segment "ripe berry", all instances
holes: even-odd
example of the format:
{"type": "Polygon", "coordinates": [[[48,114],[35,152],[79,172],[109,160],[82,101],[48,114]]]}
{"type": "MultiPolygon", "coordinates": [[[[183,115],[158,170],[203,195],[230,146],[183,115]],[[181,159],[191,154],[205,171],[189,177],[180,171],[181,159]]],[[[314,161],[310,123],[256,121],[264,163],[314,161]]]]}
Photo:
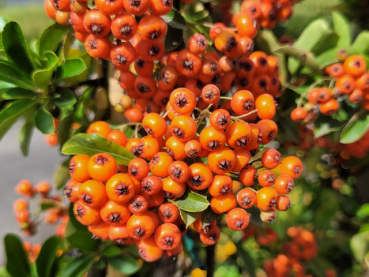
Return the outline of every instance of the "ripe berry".
{"type": "Polygon", "coordinates": [[[131,213],[128,208],[128,204],[124,203],[125,204],[118,203],[114,201],[110,200],[109,200],[105,202],[105,204],[101,207],[100,212],[101,218],[107,223],[113,226],[120,226],[126,223],[127,221],[130,217],[131,213]]]}
{"type": "Polygon", "coordinates": [[[92,225],[88,226],[88,230],[93,234],[93,238],[97,239],[101,239],[103,241],[108,241],[109,239],[109,229],[110,225],[103,221],[100,221],[99,223],[92,225]]]}
{"type": "Polygon", "coordinates": [[[114,201],[118,203],[125,203],[131,200],[136,193],[135,188],[134,182],[130,176],[126,174],[116,174],[110,178],[106,184],[106,192],[109,199],[114,201]]]}
{"type": "Polygon", "coordinates": [[[281,164],[281,174],[290,176],[291,177],[294,179],[298,178],[302,173],[303,169],[303,166],[301,160],[298,158],[293,156],[289,156],[284,159],[281,164]]]}
{"type": "Polygon", "coordinates": [[[154,236],[153,236],[140,240],[137,244],[138,253],[140,254],[141,258],[145,260],[147,262],[153,262],[158,260],[163,254],[163,250],[157,246],[156,242],[155,241],[154,236]]]}
{"type": "Polygon", "coordinates": [[[23,180],[19,182],[16,187],[16,192],[19,194],[27,195],[28,196],[32,196],[33,193],[32,188],[32,183],[28,180],[23,180]]]}
{"type": "Polygon", "coordinates": [[[260,119],[271,119],[275,116],[276,112],[276,108],[273,97],[269,94],[263,94],[259,96],[258,96],[255,102],[255,106],[258,111],[257,112],[258,115],[260,119]]]}
{"type": "Polygon", "coordinates": [[[279,211],[285,211],[289,209],[290,208],[291,208],[290,200],[287,196],[281,195],[279,196],[278,197],[276,202],[276,206],[279,211]]]}
{"type": "Polygon", "coordinates": [[[228,212],[226,219],[227,226],[231,229],[237,231],[244,230],[249,224],[250,219],[248,213],[244,210],[240,208],[234,208],[228,212]]]}
{"type": "Polygon", "coordinates": [[[149,195],[153,195],[159,193],[162,189],[162,180],[159,178],[153,175],[150,175],[143,179],[141,183],[142,185],[142,191],[149,195]]]}
{"type": "Polygon", "coordinates": [[[228,127],[231,122],[231,118],[229,113],[227,110],[223,109],[216,109],[210,116],[210,122],[211,126],[215,128],[220,130],[224,130],[228,127]]]}
{"type": "Polygon", "coordinates": [[[34,190],[39,193],[43,195],[44,196],[46,196],[50,191],[51,187],[50,183],[46,182],[41,182],[36,185],[34,190]]]}
{"type": "Polygon", "coordinates": [[[232,181],[231,177],[230,177],[226,175],[217,175],[215,176],[214,176],[212,181],[209,187],[208,188],[209,194],[214,197],[227,195],[227,194],[232,192],[233,181],[232,181]]]}
{"type": "Polygon", "coordinates": [[[187,115],[182,115],[175,117],[172,121],[170,126],[172,135],[178,140],[182,142],[186,142],[190,140],[195,136],[197,128],[196,124],[193,118],[187,115]]]}
{"type": "Polygon", "coordinates": [[[109,125],[105,122],[101,121],[97,121],[97,122],[92,123],[88,128],[86,132],[87,134],[91,134],[96,133],[102,136],[103,137],[107,138],[110,133],[111,133],[111,129],[109,125]]]}
{"type": "Polygon", "coordinates": [[[69,170],[71,178],[76,181],[80,183],[82,183],[90,179],[91,178],[88,172],[88,163],[90,159],[91,158],[86,155],[82,154],[78,154],[71,159],[69,166],[69,170]]]}
{"type": "Polygon", "coordinates": [[[294,184],[293,178],[287,175],[280,175],[275,181],[274,187],[276,191],[280,194],[287,194],[291,192],[293,188],[294,184]]]}
{"type": "Polygon", "coordinates": [[[117,130],[114,130],[110,132],[107,138],[108,139],[118,144],[118,145],[125,146],[127,143],[127,138],[125,134],[121,131],[117,130]]]}
{"type": "Polygon", "coordinates": [[[178,140],[173,136],[169,138],[168,138],[166,142],[166,149],[169,155],[171,156],[176,160],[184,160],[182,159],[186,158],[185,147],[185,143],[178,140]]]}
{"type": "Polygon", "coordinates": [[[201,190],[205,189],[211,184],[213,177],[212,173],[209,167],[202,163],[194,163],[189,167],[190,175],[189,180],[188,178],[187,184],[192,188],[196,190],[201,190]]]}
{"type": "Polygon", "coordinates": [[[188,166],[185,162],[179,161],[175,161],[169,166],[168,171],[169,177],[176,182],[183,183],[185,183],[188,179],[190,175],[188,166]]]}
{"type": "Polygon", "coordinates": [[[88,180],[81,185],[79,189],[80,199],[81,202],[85,205],[90,207],[95,208],[99,207],[105,203],[107,196],[106,192],[105,187],[102,183],[94,180],[88,180]]]}
{"type": "Polygon", "coordinates": [[[220,230],[218,226],[214,226],[209,232],[204,233],[200,233],[200,239],[204,244],[209,245],[214,245],[220,238],[220,230]]]}
{"type": "Polygon", "coordinates": [[[236,114],[242,115],[252,111],[254,106],[254,97],[252,93],[246,90],[241,90],[237,92],[232,96],[231,104],[232,108],[232,109],[236,114]]]}
{"type": "Polygon", "coordinates": [[[233,193],[229,193],[229,194],[223,196],[213,197],[211,199],[210,204],[212,211],[216,213],[216,214],[220,214],[225,213],[229,211],[237,206],[237,201],[235,196],[233,193]]]}
{"type": "Polygon", "coordinates": [[[77,220],[84,225],[93,225],[98,223],[101,219],[99,209],[89,207],[85,205],[80,201],[79,201],[74,204],[74,209],[73,207],[74,214],[77,220]]]}
{"type": "MultiPolygon", "coordinates": [[[[211,170],[216,174],[225,174],[232,170],[236,163],[236,156],[234,152],[230,148],[226,147],[223,148],[219,150],[210,152],[209,156],[208,157],[208,165],[211,170]]],[[[200,138],[201,140],[201,135],[200,138]]]]}
{"type": "Polygon", "coordinates": [[[264,167],[268,169],[272,169],[277,167],[280,164],[281,160],[281,155],[277,150],[273,149],[267,149],[263,154],[261,158],[261,161],[264,167]]]}
{"type": "Polygon", "coordinates": [[[164,250],[171,250],[175,248],[180,244],[181,240],[181,233],[178,227],[175,225],[171,223],[165,223],[156,228],[154,235],[155,241],[158,246],[159,247],[164,250]]]}
{"type": "Polygon", "coordinates": [[[242,184],[246,186],[252,186],[258,178],[258,173],[255,167],[251,166],[247,166],[239,172],[239,179],[242,184]]]}
{"type": "Polygon", "coordinates": [[[222,131],[211,126],[208,126],[201,131],[200,136],[200,143],[202,148],[208,151],[215,151],[219,150],[223,148],[226,142],[226,137],[223,131],[222,131]]]}
{"type": "Polygon", "coordinates": [[[237,201],[240,206],[245,209],[253,207],[256,203],[257,197],[256,199],[256,194],[253,189],[248,188],[244,188],[237,193],[237,201]]]}
{"type": "Polygon", "coordinates": [[[271,120],[262,120],[258,122],[257,125],[259,128],[261,135],[261,141],[259,141],[263,144],[266,144],[274,140],[278,132],[278,128],[275,122],[271,120]]]}
{"type": "Polygon", "coordinates": [[[110,17],[98,10],[91,10],[87,12],[86,13],[84,17],[84,26],[87,32],[97,37],[104,37],[108,35],[110,33],[111,21],[110,17]]]}
{"type": "Polygon", "coordinates": [[[113,176],[117,171],[118,167],[116,162],[114,158],[108,154],[104,153],[99,153],[101,154],[96,154],[91,157],[88,163],[87,167],[89,175],[95,180],[104,182],[109,180],[109,178],[113,176]]]}
{"type": "Polygon", "coordinates": [[[273,185],[275,181],[275,175],[272,171],[268,170],[264,170],[260,172],[258,178],[259,184],[264,187],[269,187],[273,185]]]}
{"type": "Polygon", "coordinates": [[[194,93],[188,89],[184,88],[180,88],[173,91],[170,96],[170,104],[174,111],[175,111],[180,114],[185,114],[189,113],[193,111],[196,105],[196,99],[194,93]]]}
{"type": "Polygon", "coordinates": [[[162,190],[164,191],[165,195],[168,199],[176,199],[180,197],[185,193],[186,189],[186,184],[177,182],[170,178],[171,177],[166,177],[168,178],[163,179],[163,183],[162,190]]]}
{"type": "Polygon", "coordinates": [[[131,237],[135,239],[142,240],[149,238],[154,232],[155,228],[155,224],[153,220],[147,213],[142,213],[144,214],[139,214],[133,215],[128,219],[127,225],[128,231],[131,237]]]}
{"type": "Polygon", "coordinates": [[[293,110],[292,109],[291,115],[291,119],[296,122],[301,122],[305,119],[307,115],[307,111],[303,108],[302,107],[298,107],[293,110]]]}
{"type": "Polygon", "coordinates": [[[109,238],[110,240],[115,241],[120,244],[129,245],[133,245],[134,243],[134,241],[130,236],[128,232],[128,229],[126,225],[118,226],[112,226],[112,224],[109,228],[109,238]]]}
{"type": "Polygon", "coordinates": [[[187,142],[186,142],[184,150],[187,156],[191,158],[196,158],[198,156],[202,149],[201,144],[196,140],[191,140],[187,142]]]}
{"type": "Polygon", "coordinates": [[[248,144],[252,139],[252,130],[248,123],[244,122],[234,122],[227,128],[226,133],[227,144],[231,147],[234,148],[239,148],[247,146],[248,144]]]}
{"type": "Polygon", "coordinates": [[[157,176],[162,178],[168,176],[168,169],[170,165],[173,161],[172,157],[168,154],[163,152],[159,152],[154,156],[150,162],[150,165],[149,165],[151,173],[152,173],[157,176]]]}
{"type": "Polygon", "coordinates": [[[146,211],[148,207],[148,203],[145,197],[141,195],[136,195],[129,201],[128,206],[129,204],[128,208],[131,213],[135,214],[139,214],[145,212],[147,212],[146,211]]]}
{"type": "Polygon", "coordinates": [[[178,207],[171,203],[165,203],[161,205],[158,210],[158,216],[161,221],[165,223],[172,223],[177,219],[179,215],[179,212],[178,207]]]}
{"type": "Polygon", "coordinates": [[[266,187],[264,187],[257,192],[257,202],[256,204],[259,209],[263,211],[267,211],[276,206],[276,202],[277,200],[278,194],[274,188],[266,187]]]}
{"type": "Polygon", "coordinates": [[[113,0],[95,0],[95,2],[94,2],[98,9],[102,12],[109,15],[116,15],[123,11],[124,10],[123,3],[122,1],[113,0]]]}
{"type": "Polygon", "coordinates": [[[135,158],[130,161],[128,165],[128,171],[129,175],[139,180],[141,180],[145,178],[148,174],[149,172],[149,168],[148,163],[144,160],[140,158],[135,158]]]}

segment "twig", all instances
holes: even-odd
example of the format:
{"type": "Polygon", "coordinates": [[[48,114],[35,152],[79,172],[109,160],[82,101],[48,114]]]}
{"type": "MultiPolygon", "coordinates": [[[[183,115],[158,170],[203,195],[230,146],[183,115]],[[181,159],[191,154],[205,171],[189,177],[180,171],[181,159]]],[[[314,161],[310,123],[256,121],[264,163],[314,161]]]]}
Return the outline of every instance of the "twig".
{"type": "Polygon", "coordinates": [[[248,116],[258,111],[258,109],[256,109],[246,114],[238,116],[231,116],[231,119],[237,121],[241,120],[242,122],[241,118],[248,116]]]}
{"type": "Polygon", "coordinates": [[[166,111],[164,115],[161,116],[164,118],[172,111],[172,108],[171,108],[167,111],[166,111]]]}

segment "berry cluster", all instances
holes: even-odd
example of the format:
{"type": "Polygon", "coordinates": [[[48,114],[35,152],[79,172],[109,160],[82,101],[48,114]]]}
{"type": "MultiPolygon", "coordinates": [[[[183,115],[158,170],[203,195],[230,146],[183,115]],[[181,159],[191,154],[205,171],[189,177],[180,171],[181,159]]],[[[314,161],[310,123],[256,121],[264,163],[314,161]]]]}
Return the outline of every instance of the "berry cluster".
{"type": "MultiPolygon", "coordinates": [[[[65,227],[68,221],[68,216],[66,212],[66,207],[62,203],[62,199],[59,195],[54,197],[50,196],[51,186],[48,182],[41,182],[33,187],[32,183],[28,180],[22,180],[17,184],[16,189],[17,193],[31,198],[37,195],[41,196],[42,202],[50,205],[43,217],[43,221],[44,221],[50,224],[56,224],[61,218],[61,223],[57,226],[55,231],[58,236],[63,237],[65,232],[65,227]]],[[[23,199],[17,199],[14,203],[13,207],[16,218],[20,225],[21,230],[27,235],[31,235],[36,232],[36,228],[41,222],[38,215],[39,211],[35,212],[32,217],[32,215],[29,208],[29,204],[27,200],[23,199]]]]}
{"type": "MultiPolygon", "coordinates": [[[[343,63],[336,63],[329,66],[325,69],[330,78],[322,78],[319,82],[325,81],[330,82],[330,87],[315,87],[308,91],[307,95],[302,93],[302,97],[306,97],[308,102],[304,107],[296,107],[291,113],[292,120],[299,122],[305,122],[314,121],[319,111],[324,115],[329,116],[337,112],[339,108],[339,102],[345,99],[355,104],[362,103],[364,109],[369,110],[369,73],[366,72],[366,62],[363,57],[357,55],[347,56],[347,54],[340,57],[343,63]]],[[[300,106],[302,101],[298,101],[300,106]]]]}
{"type": "Polygon", "coordinates": [[[40,252],[42,245],[40,244],[33,244],[33,246],[30,242],[24,241],[23,242],[23,247],[28,256],[29,260],[33,262],[36,261],[37,258],[40,252]]]}
{"type": "Polygon", "coordinates": [[[311,277],[312,275],[305,274],[305,268],[301,261],[307,261],[312,259],[317,256],[317,243],[315,237],[313,233],[304,229],[300,227],[290,227],[287,231],[288,236],[292,239],[292,241],[284,244],[283,247],[283,254],[279,254],[275,259],[270,260],[266,260],[264,264],[264,269],[268,276],[279,277],[290,276],[290,275],[302,277],[311,277]]]}

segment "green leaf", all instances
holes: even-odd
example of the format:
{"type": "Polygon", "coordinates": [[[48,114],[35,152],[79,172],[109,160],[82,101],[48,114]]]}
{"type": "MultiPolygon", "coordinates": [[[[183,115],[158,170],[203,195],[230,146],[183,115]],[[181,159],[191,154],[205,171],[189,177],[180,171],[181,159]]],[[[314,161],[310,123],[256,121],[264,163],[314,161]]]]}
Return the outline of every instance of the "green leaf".
{"type": "Polygon", "coordinates": [[[29,153],[29,149],[31,138],[33,133],[34,125],[32,121],[28,121],[30,122],[27,122],[23,125],[19,134],[19,137],[20,145],[23,155],[27,157],[29,153]]]}
{"type": "Polygon", "coordinates": [[[56,253],[59,249],[59,238],[55,236],[53,236],[48,239],[47,239],[43,245],[39,254],[36,261],[37,271],[39,277],[48,277],[48,276],[52,277],[51,274],[51,270],[56,257],[56,253]]]}
{"type": "Polygon", "coordinates": [[[121,254],[121,255],[114,257],[108,258],[108,263],[114,268],[126,275],[130,275],[138,271],[139,267],[136,261],[133,257],[130,256],[125,254],[121,254]]]}
{"type": "Polygon", "coordinates": [[[316,139],[331,133],[334,132],[341,130],[344,124],[338,121],[332,119],[326,116],[319,116],[316,121],[314,121],[315,127],[313,131],[314,131],[314,138],[316,139]]]}
{"type": "Polygon", "coordinates": [[[365,255],[368,253],[369,249],[369,231],[357,234],[352,237],[350,243],[350,247],[352,251],[357,262],[362,263],[364,260],[365,255]]]}
{"type": "Polygon", "coordinates": [[[79,249],[86,251],[95,251],[99,248],[98,247],[99,244],[97,240],[93,239],[91,233],[89,232],[80,231],[76,231],[75,233],[68,237],[67,238],[68,242],[73,246],[79,249]]]}
{"type": "Polygon", "coordinates": [[[339,39],[339,37],[334,31],[330,30],[328,30],[324,36],[315,44],[311,50],[312,53],[317,56],[326,51],[336,46],[339,39]]]}
{"type": "MultiPolygon", "coordinates": [[[[11,277],[11,276],[7,271],[5,267],[0,267],[0,277],[11,277]]],[[[1,36],[1,32],[0,34],[1,36]]],[[[0,50],[1,52],[1,48],[0,50]]]]}
{"type": "Polygon", "coordinates": [[[248,273],[251,277],[255,277],[256,275],[255,270],[255,266],[253,261],[249,253],[243,249],[243,247],[239,244],[237,244],[237,253],[239,256],[243,261],[248,273]]]}
{"type": "Polygon", "coordinates": [[[55,132],[55,126],[54,119],[50,112],[46,110],[45,105],[45,104],[36,112],[35,119],[35,124],[38,130],[39,130],[44,134],[51,134],[55,132]]]}
{"type": "Polygon", "coordinates": [[[62,119],[58,132],[58,138],[60,146],[60,148],[62,148],[64,144],[69,138],[69,137],[71,130],[71,126],[73,122],[74,112],[73,106],[72,108],[66,109],[62,109],[62,119]]]}
{"type": "Polygon", "coordinates": [[[186,228],[190,226],[197,218],[199,214],[199,212],[188,212],[181,209],[180,210],[180,215],[182,219],[186,225],[186,228]]]}
{"type": "Polygon", "coordinates": [[[202,212],[201,221],[203,227],[210,225],[210,223],[216,220],[220,217],[220,215],[213,212],[213,210],[209,207],[204,211],[202,212]]]}
{"type": "Polygon", "coordinates": [[[168,26],[167,35],[166,33],[165,42],[165,51],[168,52],[175,50],[181,43],[183,39],[183,30],[176,29],[170,26],[168,26]]]}
{"type": "Polygon", "coordinates": [[[17,68],[23,71],[26,75],[30,75],[35,68],[34,62],[33,62],[31,53],[26,40],[24,36],[23,32],[20,26],[17,22],[11,22],[7,23],[4,28],[2,34],[2,43],[6,54],[9,61],[13,63],[17,68]]]}
{"type": "Polygon", "coordinates": [[[40,206],[41,210],[44,211],[49,210],[49,209],[57,207],[55,203],[41,203],[40,206]]]}
{"type": "Polygon", "coordinates": [[[351,46],[349,50],[349,53],[354,52],[352,53],[359,54],[368,53],[369,51],[369,31],[365,31],[360,32],[351,46]]]}
{"type": "Polygon", "coordinates": [[[338,34],[339,38],[338,43],[337,41],[337,46],[345,48],[350,46],[351,44],[351,32],[348,20],[346,18],[343,14],[337,11],[333,11],[332,13],[332,17],[333,21],[334,31],[338,34]]]}
{"type": "Polygon", "coordinates": [[[47,59],[47,65],[45,69],[41,69],[37,70],[34,72],[32,77],[36,85],[44,91],[46,91],[49,84],[55,67],[57,66],[58,62],[58,58],[55,53],[54,53],[50,51],[44,53],[47,59]]]}
{"type": "Polygon", "coordinates": [[[56,95],[54,96],[53,101],[58,107],[63,108],[69,107],[74,105],[77,101],[75,96],[73,92],[69,89],[65,88],[61,88],[63,89],[58,90],[56,95]]]}
{"type": "Polygon", "coordinates": [[[32,100],[36,99],[39,95],[30,90],[25,89],[21,88],[13,88],[11,89],[10,89],[2,95],[2,98],[6,100],[21,99],[27,99],[32,100]]]}
{"type": "Polygon", "coordinates": [[[210,204],[204,197],[191,191],[188,187],[185,193],[182,197],[181,197],[175,200],[170,200],[170,203],[171,202],[181,209],[188,212],[199,212],[205,210],[210,204]]]}
{"type": "Polygon", "coordinates": [[[82,277],[92,266],[94,262],[94,256],[90,255],[83,255],[80,257],[71,259],[66,265],[63,270],[61,276],[64,277],[82,277]]]}
{"type": "Polygon", "coordinates": [[[85,63],[83,59],[79,58],[74,58],[76,59],[69,59],[64,62],[61,66],[57,68],[56,74],[55,76],[56,80],[61,80],[71,78],[79,75],[83,73],[87,68],[85,63]]]}
{"type": "Polygon", "coordinates": [[[0,111],[0,141],[2,138],[9,129],[27,110],[37,103],[38,100],[16,100],[4,108],[0,111]]]}
{"type": "Polygon", "coordinates": [[[13,234],[7,234],[4,239],[4,243],[7,259],[6,268],[10,275],[16,277],[14,276],[21,277],[25,276],[30,276],[30,266],[28,261],[27,256],[23,247],[21,239],[17,235],[13,234]]]}
{"type": "Polygon", "coordinates": [[[69,158],[60,165],[55,173],[54,178],[54,182],[57,189],[62,189],[67,180],[70,178],[69,168],[69,164],[71,159],[69,158]]]}
{"type": "Polygon", "coordinates": [[[347,144],[352,143],[357,141],[365,135],[369,128],[369,113],[365,112],[359,112],[353,116],[347,124],[343,129],[340,136],[340,143],[347,144]]]}
{"type": "Polygon", "coordinates": [[[164,21],[169,25],[174,28],[178,29],[187,30],[187,25],[186,21],[182,15],[176,10],[173,7],[172,9],[168,14],[161,16],[164,21]]]}
{"type": "Polygon", "coordinates": [[[328,50],[319,55],[316,59],[317,63],[319,64],[320,68],[325,68],[325,67],[338,61],[337,55],[338,51],[342,49],[341,47],[337,47],[328,50]]]}
{"type": "Polygon", "coordinates": [[[187,5],[184,6],[182,14],[186,20],[186,21],[194,24],[201,20],[205,18],[209,15],[209,10],[207,10],[203,4],[198,2],[192,2],[191,4],[187,5]]]}
{"type": "Polygon", "coordinates": [[[369,203],[365,203],[367,204],[363,204],[356,212],[356,215],[362,219],[363,219],[368,216],[369,216],[369,203]]]}
{"type": "Polygon", "coordinates": [[[22,72],[14,65],[8,62],[1,60],[0,61],[0,80],[9,83],[16,85],[18,87],[31,90],[35,90],[37,89],[35,85],[31,79],[22,72]]]}
{"type": "Polygon", "coordinates": [[[307,67],[312,70],[315,74],[321,75],[322,73],[318,64],[314,56],[311,52],[293,47],[287,46],[283,46],[275,50],[276,53],[280,53],[285,54],[295,59],[293,60],[289,59],[288,66],[288,67],[292,74],[293,74],[297,71],[299,64],[301,64],[307,67]],[[293,63],[290,62],[293,61],[293,63]]]}
{"type": "Polygon", "coordinates": [[[90,156],[100,153],[106,153],[111,155],[116,161],[119,165],[128,165],[129,161],[136,157],[124,147],[117,144],[95,133],[96,134],[79,134],[74,136],[65,143],[62,149],[62,153],[66,155],[84,154],[90,156]]]}
{"type": "Polygon", "coordinates": [[[88,230],[87,226],[81,224],[75,217],[74,210],[73,211],[74,203],[70,203],[68,213],[69,217],[69,221],[72,225],[77,231],[86,232],[88,232],[88,230]]]}
{"type": "Polygon", "coordinates": [[[113,257],[117,256],[122,253],[121,252],[120,248],[116,246],[112,246],[108,248],[103,251],[103,255],[107,257],[113,257]]]}
{"type": "Polygon", "coordinates": [[[44,56],[47,51],[54,51],[61,40],[63,36],[67,33],[70,28],[69,26],[64,26],[57,24],[59,23],[54,23],[54,24],[50,26],[46,29],[44,31],[41,35],[37,43],[39,51],[39,56],[44,56]]]}

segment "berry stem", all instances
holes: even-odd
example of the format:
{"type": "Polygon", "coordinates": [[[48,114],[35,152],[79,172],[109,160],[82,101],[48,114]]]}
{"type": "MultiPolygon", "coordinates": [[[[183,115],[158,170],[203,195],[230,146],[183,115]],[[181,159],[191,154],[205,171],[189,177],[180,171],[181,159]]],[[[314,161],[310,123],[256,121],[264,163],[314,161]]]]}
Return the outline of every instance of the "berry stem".
{"type": "Polygon", "coordinates": [[[220,99],[227,100],[232,100],[232,97],[226,97],[222,96],[224,97],[220,97],[220,99]]]}
{"type": "Polygon", "coordinates": [[[248,116],[258,111],[258,109],[256,109],[246,114],[238,116],[231,116],[231,119],[235,121],[244,121],[240,119],[247,116],[248,116]]]}
{"type": "Polygon", "coordinates": [[[209,23],[204,23],[200,24],[197,25],[199,25],[210,28],[216,27],[223,30],[234,31],[238,31],[237,28],[233,27],[232,29],[232,27],[222,28],[218,27],[213,24],[209,23]]]}
{"type": "Polygon", "coordinates": [[[162,116],[162,118],[165,118],[172,110],[172,108],[169,109],[169,110],[165,112],[162,116]]]}

